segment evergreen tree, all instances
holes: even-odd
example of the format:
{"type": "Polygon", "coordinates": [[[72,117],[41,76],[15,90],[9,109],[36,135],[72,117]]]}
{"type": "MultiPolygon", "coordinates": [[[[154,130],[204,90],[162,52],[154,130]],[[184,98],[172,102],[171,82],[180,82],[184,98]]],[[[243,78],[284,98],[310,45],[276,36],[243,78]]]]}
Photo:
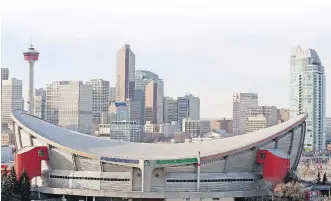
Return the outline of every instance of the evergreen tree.
{"type": "Polygon", "coordinates": [[[20,186],[20,200],[23,201],[30,201],[31,189],[30,179],[29,178],[27,173],[25,169],[24,168],[22,175],[21,174],[19,182],[20,186]]]}
{"type": "Polygon", "coordinates": [[[317,179],[316,180],[317,184],[321,183],[321,176],[319,170],[318,172],[317,179]]]}
{"type": "Polygon", "coordinates": [[[323,176],[322,184],[325,185],[328,179],[327,180],[326,171],[323,176]]]}
{"type": "Polygon", "coordinates": [[[1,175],[1,184],[3,184],[7,176],[7,167],[5,167],[3,173],[1,175]]]}
{"type": "Polygon", "coordinates": [[[294,183],[299,181],[299,178],[297,174],[294,170],[291,170],[286,176],[284,179],[284,182],[285,184],[290,182],[294,182],[294,183]]]}
{"type": "Polygon", "coordinates": [[[7,176],[2,180],[1,191],[1,200],[4,201],[9,201],[11,197],[11,189],[9,187],[8,182],[9,180],[7,176]]]}
{"type": "Polygon", "coordinates": [[[8,188],[10,192],[10,194],[11,196],[16,195],[18,194],[20,189],[19,184],[16,177],[16,173],[14,167],[12,167],[11,170],[10,174],[7,177],[6,183],[5,183],[8,188]]]}

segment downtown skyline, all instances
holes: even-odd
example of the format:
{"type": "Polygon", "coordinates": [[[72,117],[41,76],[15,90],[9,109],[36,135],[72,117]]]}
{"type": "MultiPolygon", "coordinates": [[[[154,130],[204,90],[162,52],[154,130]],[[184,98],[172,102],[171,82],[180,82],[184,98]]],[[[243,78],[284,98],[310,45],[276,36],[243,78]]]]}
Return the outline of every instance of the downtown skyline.
{"type": "MultiPolygon", "coordinates": [[[[118,33],[102,32],[103,26],[94,25],[95,31],[81,32],[85,30],[82,25],[77,24],[77,30],[71,32],[65,31],[66,24],[60,24],[60,20],[48,16],[54,23],[50,30],[61,29],[64,33],[42,32],[39,26],[29,28],[25,25],[20,26],[19,20],[24,16],[24,12],[9,20],[10,13],[5,13],[2,19],[2,68],[10,68],[11,76],[23,80],[24,88],[23,92],[25,100],[27,98],[28,68],[21,55],[28,45],[30,36],[32,34],[36,49],[41,52],[40,59],[35,67],[35,88],[43,88],[52,81],[69,80],[86,81],[90,79],[104,79],[110,81],[111,86],[116,86],[116,52],[125,43],[130,44],[136,56],[136,70],[149,70],[160,75],[164,80],[165,96],[177,97],[188,92],[201,98],[201,118],[232,117],[232,93],[237,92],[251,92],[258,93],[261,105],[274,105],[280,108],[289,108],[289,99],[290,47],[297,44],[315,49],[319,54],[326,70],[326,78],[331,77],[329,69],[331,65],[331,60],[328,56],[328,46],[324,36],[331,32],[321,22],[317,21],[323,30],[315,33],[310,27],[299,28],[300,23],[293,25],[293,33],[288,35],[284,28],[304,13],[298,13],[298,17],[293,16],[286,24],[284,19],[276,19],[268,15],[263,20],[255,19],[259,13],[246,19],[240,18],[228,30],[211,26],[203,28],[210,30],[197,32],[197,25],[192,25],[193,21],[181,15],[176,19],[163,20],[167,28],[172,28],[174,33],[167,32],[161,35],[161,30],[153,32],[147,25],[153,21],[149,20],[145,25],[139,23],[147,32],[146,36],[142,35],[142,31],[135,26],[131,27],[136,31],[131,34],[121,34],[125,30],[115,29],[118,33]],[[262,30],[256,26],[264,24],[267,19],[271,19],[271,24],[278,22],[283,23],[270,30],[262,30]],[[241,33],[247,25],[239,29],[245,22],[254,26],[241,33]],[[279,37],[270,32],[277,28],[283,28],[279,30],[279,37]],[[185,25],[185,29],[180,26],[181,22],[185,25]],[[175,26],[171,26],[169,22],[173,22],[175,26]],[[15,23],[16,29],[10,24],[15,23]],[[239,38],[242,43],[237,43],[239,38]]],[[[41,14],[38,10],[29,17],[39,22],[43,20],[36,17],[41,14]]],[[[201,21],[198,25],[212,21],[208,16],[201,16],[201,21]]],[[[113,21],[113,15],[108,16],[100,22],[113,21]]],[[[91,20],[86,21],[90,26],[93,20],[97,20],[100,16],[96,14],[91,20]]],[[[227,25],[230,20],[222,20],[217,17],[221,25],[227,25]]],[[[326,107],[326,116],[331,116],[331,108],[326,107]]],[[[331,93],[326,93],[327,104],[331,99],[331,93]]],[[[161,13],[156,15],[156,20],[167,14],[161,13]]],[[[79,14],[76,18],[72,18],[69,22],[77,22],[79,14]]],[[[327,78],[326,89],[331,88],[327,78]]],[[[275,12],[281,13],[282,11],[279,7],[275,12]]],[[[152,15],[148,12],[145,16],[152,15]]],[[[120,28],[119,24],[113,25],[120,28]]],[[[139,12],[134,14],[139,16],[139,12]]],[[[314,19],[322,16],[318,15],[314,19]]]]}

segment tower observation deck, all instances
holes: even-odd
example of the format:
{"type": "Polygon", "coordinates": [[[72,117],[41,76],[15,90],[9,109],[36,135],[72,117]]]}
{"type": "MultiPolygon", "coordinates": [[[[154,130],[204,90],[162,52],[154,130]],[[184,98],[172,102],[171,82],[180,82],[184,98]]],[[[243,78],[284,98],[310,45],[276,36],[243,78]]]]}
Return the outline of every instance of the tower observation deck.
{"type": "Polygon", "coordinates": [[[35,49],[31,43],[30,49],[29,47],[28,51],[23,53],[24,57],[24,60],[28,61],[29,65],[29,86],[28,109],[28,113],[33,115],[34,111],[34,82],[34,64],[37,60],[38,62],[39,55],[40,53],[36,50],[35,49]]]}

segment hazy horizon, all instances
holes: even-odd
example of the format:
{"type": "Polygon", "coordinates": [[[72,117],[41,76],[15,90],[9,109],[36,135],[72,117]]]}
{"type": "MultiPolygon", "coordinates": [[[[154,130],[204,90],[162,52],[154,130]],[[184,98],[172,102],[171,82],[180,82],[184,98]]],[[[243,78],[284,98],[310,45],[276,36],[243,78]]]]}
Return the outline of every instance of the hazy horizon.
{"type": "Polygon", "coordinates": [[[311,48],[317,51],[325,68],[326,76],[327,116],[331,116],[331,87],[329,79],[331,75],[330,39],[331,31],[330,12],[331,2],[323,1],[276,1],[241,1],[237,0],[229,2],[209,1],[168,1],[164,2],[146,1],[124,1],[108,4],[98,1],[88,4],[76,4],[67,1],[47,2],[37,0],[38,4],[8,2],[1,7],[1,68],[10,68],[10,76],[23,80],[24,88],[23,96],[27,97],[28,64],[24,61],[22,53],[29,48],[31,36],[34,46],[40,53],[40,58],[35,67],[35,88],[44,88],[53,81],[66,80],[75,80],[86,81],[90,79],[109,79],[111,87],[116,85],[116,52],[125,44],[129,44],[136,57],[136,70],[149,70],[159,75],[164,80],[165,96],[177,97],[190,93],[201,98],[201,118],[209,118],[232,117],[232,93],[237,92],[254,92],[259,94],[259,105],[274,105],[280,108],[289,108],[289,100],[290,48],[299,44],[304,49],[311,48]]]}

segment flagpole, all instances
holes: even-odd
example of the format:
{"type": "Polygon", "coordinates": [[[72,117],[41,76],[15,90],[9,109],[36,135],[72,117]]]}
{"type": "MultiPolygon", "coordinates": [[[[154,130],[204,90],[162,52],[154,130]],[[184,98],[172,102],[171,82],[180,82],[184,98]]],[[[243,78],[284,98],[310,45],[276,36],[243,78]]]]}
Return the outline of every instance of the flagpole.
{"type": "Polygon", "coordinates": [[[200,150],[198,153],[197,168],[197,192],[201,191],[200,190],[200,150]]]}

